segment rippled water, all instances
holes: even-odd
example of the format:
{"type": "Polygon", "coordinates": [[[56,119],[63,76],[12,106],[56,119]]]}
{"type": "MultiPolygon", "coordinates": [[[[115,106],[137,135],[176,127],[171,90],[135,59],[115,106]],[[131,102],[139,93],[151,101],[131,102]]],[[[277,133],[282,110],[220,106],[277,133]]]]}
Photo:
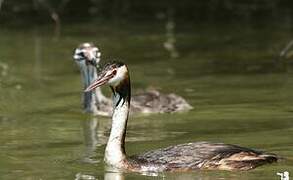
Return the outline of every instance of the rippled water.
{"type": "MultiPolygon", "coordinates": [[[[278,51],[291,39],[290,29],[286,27],[259,27],[231,25],[227,27],[220,27],[215,25],[181,26],[176,29],[176,47],[180,57],[173,59],[163,45],[166,40],[164,25],[159,23],[152,25],[114,25],[88,24],[68,25],[63,27],[61,35],[58,39],[54,36],[52,27],[18,28],[1,28],[0,33],[0,133],[0,179],[143,179],[199,179],[203,180],[218,179],[278,179],[277,172],[289,171],[293,175],[293,77],[290,57],[284,62],[275,61],[278,51]],[[114,173],[104,168],[103,155],[106,141],[109,134],[110,123],[109,118],[94,118],[81,112],[81,86],[79,72],[72,59],[72,53],[77,44],[86,41],[94,41],[102,49],[102,59],[120,59],[128,63],[134,92],[143,88],[154,88],[166,93],[173,92],[183,96],[195,107],[188,113],[130,117],[129,121],[126,147],[129,155],[165,146],[192,141],[211,141],[229,143],[260,149],[275,153],[285,158],[279,163],[265,166],[246,172],[201,171],[190,173],[173,173],[140,175],[136,173],[114,173]]],[[[109,88],[103,88],[104,92],[110,96],[109,88]]]]}

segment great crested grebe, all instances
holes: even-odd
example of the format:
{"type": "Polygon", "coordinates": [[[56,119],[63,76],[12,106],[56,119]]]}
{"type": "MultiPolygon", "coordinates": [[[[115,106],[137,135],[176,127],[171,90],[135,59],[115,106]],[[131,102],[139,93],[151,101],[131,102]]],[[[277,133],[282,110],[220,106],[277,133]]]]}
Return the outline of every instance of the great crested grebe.
{"type": "MultiPolygon", "coordinates": [[[[84,89],[89,86],[92,81],[96,78],[97,78],[97,70],[95,66],[89,65],[89,61],[86,60],[93,60],[98,63],[100,60],[101,53],[99,51],[97,47],[95,47],[90,43],[83,43],[75,50],[74,55],[73,57],[80,70],[83,83],[83,89],[84,89]]],[[[112,108],[112,103],[110,99],[104,96],[100,88],[99,87],[94,90],[96,91],[87,92],[83,92],[83,97],[82,95],[83,103],[83,108],[85,112],[93,113],[93,114],[97,115],[108,116],[111,114],[112,108]]]]}
{"type": "MultiPolygon", "coordinates": [[[[187,111],[193,108],[183,98],[177,95],[173,94],[169,94],[165,95],[155,90],[149,90],[140,93],[133,96],[131,102],[130,113],[142,113],[146,114],[153,113],[167,113],[187,111]]],[[[99,68],[100,57],[101,55],[98,48],[92,43],[82,43],[75,51],[73,56],[77,64],[79,65],[84,85],[84,88],[88,86],[91,81],[96,78],[97,74],[97,68],[99,68]]],[[[111,116],[112,112],[112,101],[103,95],[101,90],[98,86],[93,92],[83,92],[83,100],[84,108],[86,112],[92,112],[93,114],[100,115],[111,116]]]]}
{"type": "Polygon", "coordinates": [[[274,162],[278,159],[276,155],[250,149],[234,145],[218,143],[200,142],[189,143],[177,145],[144,153],[140,155],[128,157],[126,154],[124,146],[125,142],[126,129],[129,111],[131,95],[130,79],[127,66],[120,62],[113,62],[105,65],[98,77],[85,91],[88,92],[93,90],[105,84],[110,85],[113,93],[113,103],[114,101],[112,120],[112,125],[109,139],[106,146],[104,159],[106,163],[112,167],[134,171],[142,172],[144,171],[148,172],[175,171],[186,171],[200,169],[238,170],[248,170],[264,164],[274,162]]]}

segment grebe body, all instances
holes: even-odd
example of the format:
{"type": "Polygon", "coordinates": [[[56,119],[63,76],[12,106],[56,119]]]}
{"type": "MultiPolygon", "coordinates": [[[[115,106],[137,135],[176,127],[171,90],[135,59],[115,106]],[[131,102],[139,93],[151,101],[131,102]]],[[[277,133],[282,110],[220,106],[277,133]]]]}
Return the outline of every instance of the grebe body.
{"type": "MultiPolygon", "coordinates": [[[[130,111],[131,114],[140,113],[146,114],[157,113],[162,113],[183,112],[192,109],[192,106],[188,104],[185,99],[175,94],[163,94],[156,90],[148,90],[140,93],[136,94],[132,97],[130,111]]],[[[92,43],[83,43],[75,50],[73,58],[74,58],[80,69],[82,78],[83,79],[84,89],[97,77],[97,68],[99,68],[100,58],[101,54],[98,48],[92,43]]],[[[98,86],[94,91],[88,92],[83,92],[83,101],[84,111],[92,113],[95,115],[110,116],[112,115],[112,100],[104,96],[100,88],[98,86]]]]}
{"type": "Polygon", "coordinates": [[[219,143],[199,142],[182,144],[169,147],[144,153],[144,154],[133,156],[127,156],[124,148],[127,123],[130,105],[131,93],[130,79],[127,66],[120,62],[114,62],[106,65],[100,73],[98,77],[86,90],[86,92],[94,90],[96,88],[105,84],[109,84],[113,93],[113,108],[112,125],[110,135],[105,151],[105,161],[108,165],[113,167],[132,171],[145,172],[178,171],[187,171],[199,169],[237,170],[249,170],[261,165],[274,162],[278,159],[276,155],[263,152],[239,146],[219,143]]]}
{"type": "Polygon", "coordinates": [[[191,143],[182,144],[148,152],[144,153],[144,154],[131,157],[129,162],[130,169],[144,170],[151,171],[153,170],[158,171],[188,171],[200,169],[215,170],[249,170],[261,165],[268,163],[271,163],[277,160],[276,155],[272,154],[264,154],[263,152],[250,149],[234,145],[225,144],[221,143],[199,142],[191,143]]]}

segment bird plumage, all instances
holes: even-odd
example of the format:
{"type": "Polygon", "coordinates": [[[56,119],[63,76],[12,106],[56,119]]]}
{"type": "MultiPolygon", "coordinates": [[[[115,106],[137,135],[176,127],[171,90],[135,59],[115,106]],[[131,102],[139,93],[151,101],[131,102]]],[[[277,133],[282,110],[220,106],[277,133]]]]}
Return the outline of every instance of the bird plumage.
{"type": "MultiPolygon", "coordinates": [[[[130,110],[131,114],[143,113],[141,114],[161,113],[165,113],[182,112],[187,111],[192,109],[192,106],[182,97],[175,94],[164,94],[156,90],[146,90],[132,96],[132,100],[130,110]]],[[[96,78],[98,73],[97,66],[99,67],[101,53],[97,47],[92,43],[81,43],[75,51],[73,56],[76,62],[79,66],[82,73],[82,78],[85,85],[83,86],[85,87],[89,85],[88,81],[92,82],[92,80],[96,78]]],[[[83,93],[84,105],[88,110],[84,111],[91,112],[96,115],[111,116],[112,112],[112,100],[104,96],[100,88],[95,89],[97,90],[91,92],[83,93]]]]}
{"type": "Polygon", "coordinates": [[[127,66],[120,63],[112,62],[105,66],[98,77],[85,91],[91,91],[100,86],[108,83],[113,92],[113,100],[114,104],[113,109],[112,124],[110,136],[105,151],[105,160],[108,165],[118,168],[133,171],[144,172],[181,171],[189,171],[201,169],[218,170],[249,170],[257,167],[261,165],[276,162],[279,158],[274,154],[267,153],[260,151],[234,145],[220,143],[200,142],[185,143],[143,153],[143,154],[132,156],[127,156],[124,145],[125,145],[126,128],[127,124],[130,104],[131,92],[130,79],[127,66]]]}

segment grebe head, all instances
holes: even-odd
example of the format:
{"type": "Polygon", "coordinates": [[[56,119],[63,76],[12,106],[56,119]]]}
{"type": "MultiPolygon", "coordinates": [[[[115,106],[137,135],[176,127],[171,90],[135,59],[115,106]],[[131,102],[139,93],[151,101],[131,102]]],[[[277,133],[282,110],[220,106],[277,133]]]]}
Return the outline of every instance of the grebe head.
{"type": "MultiPolygon", "coordinates": [[[[96,69],[100,60],[100,57],[101,53],[100,53],[98,48],[93,45],[95,44],[91,43],[82,43],[75,49],[73,57],[77,65],[79,66],[82,78],[83,83],[83,87],[84,89],[90,85],[96,77],[97,75],[97,69],[96,69]]],[[[94,111],[95,106],[93,98],[93,92],[84,92],[83,95],[83,102],[84,110],[87,112],[94,112],[94,111]]]]}
{"type": "Polygon", "coordinates": [[[81,44],[75,49],[73,57],[77,62],[81,61],[85,61],[85,64],[89,64],[88,63],[93,65],[96,66],[99,64],[100,60],[101,53],[97,47],[92,43],[86,42],[81,44]]]}
{"type": "Polygon", "coordinates": [[[107,63],[102,69],[96,80],[85,90],[86,92],[94,90],[96,88],[105,84],[109,84],[113,89],[115,89],[122,83],[129,79],[128,70],[127,66],[124,63],[120,62],[110,62],[112,63],[107,63]]]}

